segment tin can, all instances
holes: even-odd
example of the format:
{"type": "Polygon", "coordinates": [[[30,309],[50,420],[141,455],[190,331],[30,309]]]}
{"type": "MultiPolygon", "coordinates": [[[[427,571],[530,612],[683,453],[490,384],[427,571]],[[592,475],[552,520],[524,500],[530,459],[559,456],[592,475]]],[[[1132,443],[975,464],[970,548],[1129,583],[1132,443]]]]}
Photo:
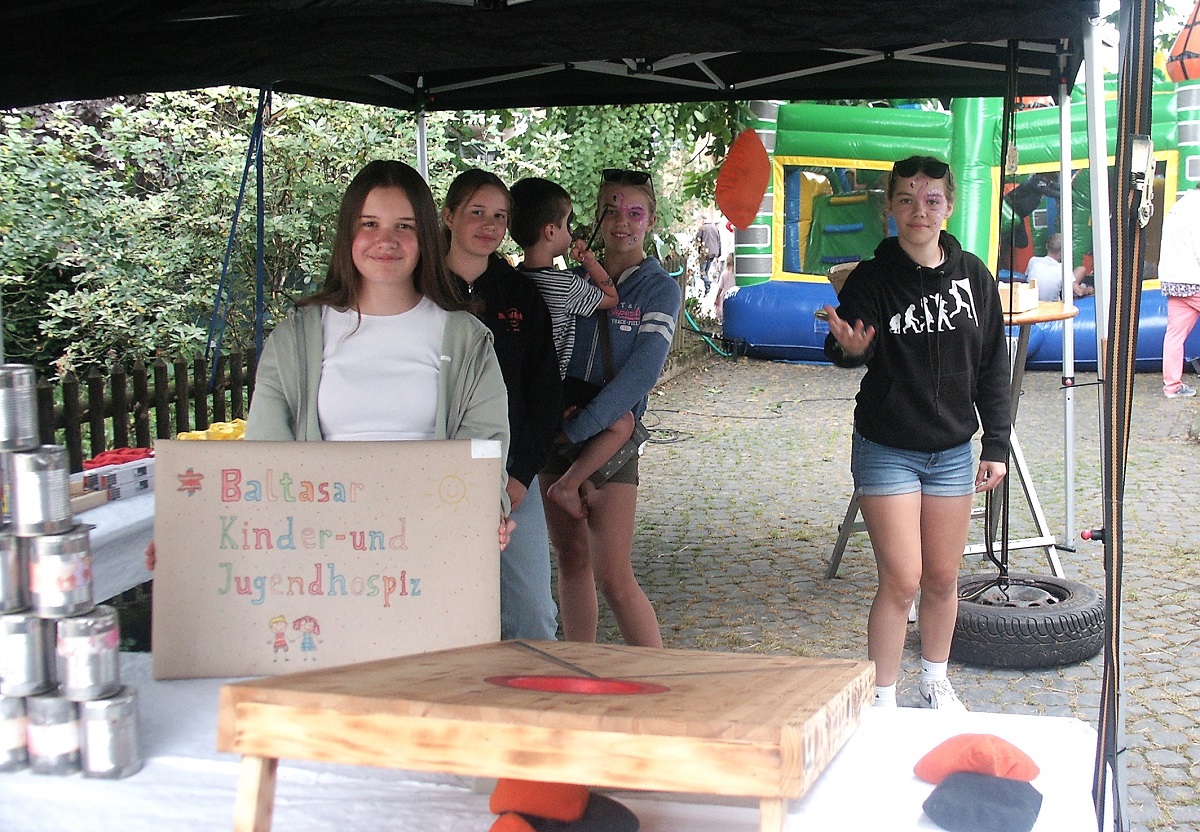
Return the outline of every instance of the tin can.
{"type": "Polygon", "coordinates": [[[88,612],[94,607],[92,575],[92,557],[90,549],[90,526],[81,523],[63,534],[22,538],[21,543],[26,552],[29,565],[30,598],[33,609],[41,616],[56,618],[78,615],[88,612]]]}
{"type": "Polygon", "coordinates": [[[26,738],[27,725],[25,699],[16,697],[0,697],[0,772],[14,771],[28,767],[28,756],[26,738]]]}
{"type": "Polygon", "coordinates": [[[80,728],[77,703],[53,694],[42,694],[26,698],[27,718],[27,742],[30,771],[36,774],[65,775],[79,771],[81,766],[80,743],[80,728]]]}
{"type": "Polygon", "coordinates": [[[11,697],[28,696],[50,690],[56,685],[54,666],[54,637],[53,622],[42,618],[31,612],[22,612],[0,616],[0,695],[11,697]]]}
{"type": "Polygon", "coordinates": [[[36,448],[39,443],[36,414],[36,371],[32,366],[17,364],[2,364],[0,368],[0,451],[22,451],[36,448]]]}
{"type": "Polygon", "coordinates": [[[142,768],[143,762],[139,745],[136,689],[124,685],[110,698],[80,703],[83,772],[85,777],[117,779],[130,776],[142,768]]]}
{"type": "Polygon", "coordinates": [[[57,619],[57,674],[60,696],[76,701],[101,699],[114,695],[121,687],[119,672],[119,631],[117,610],[111,606],[99,605],[83,615],[57,619]]]}
{"type": "Polygon", "coordinates": [[[30,605],[27,559],[17,537],[13,535],[10,528],[3,526],[0,530],[0,614],[22,611],[28,609],[30,605]]]}
{"type": "Polygon", "coordinates": [[[44,445],[32,450],[7,454],[10,507],[14,532],[17,536],[56,535],[69,530],[74,524],[70,507],[68,459],[64,447],[52,445],[44,445]]]}

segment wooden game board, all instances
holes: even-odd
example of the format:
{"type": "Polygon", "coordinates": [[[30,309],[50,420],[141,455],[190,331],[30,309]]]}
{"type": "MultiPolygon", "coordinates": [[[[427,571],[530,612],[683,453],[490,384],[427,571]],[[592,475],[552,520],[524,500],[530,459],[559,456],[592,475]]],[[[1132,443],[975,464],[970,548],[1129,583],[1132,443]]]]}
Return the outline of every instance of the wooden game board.
{"type": "Polygon", "coordinates": [[[780,832],[787,799],[803,796],[854,730],[873,697],[874,666],[866,662],[674,650],[563,642],[508,641],[226,685],[221,691],[218,749],[244,755],[235,816],[237,832],[267,832],[271,827],[276,765],[280,757],[496,777],[579,783],[591,786],[759,797],[762,831],[780,832]]]}

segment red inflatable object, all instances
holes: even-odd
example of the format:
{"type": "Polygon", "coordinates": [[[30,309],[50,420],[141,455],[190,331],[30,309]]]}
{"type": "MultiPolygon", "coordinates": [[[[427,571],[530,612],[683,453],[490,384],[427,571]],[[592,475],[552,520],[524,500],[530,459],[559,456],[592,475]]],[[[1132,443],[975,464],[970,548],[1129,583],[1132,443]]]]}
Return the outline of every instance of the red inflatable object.
{"type": "Polygon", "coordinates": [[[718,175],[715,193],[716,203],[724,215],[739,229],[745,229],[752,225],[757,215],[770,180],[771,172],[771,162],[764,145],[754,130],[748,129],[740,133],[734,141],[718,175]]]}

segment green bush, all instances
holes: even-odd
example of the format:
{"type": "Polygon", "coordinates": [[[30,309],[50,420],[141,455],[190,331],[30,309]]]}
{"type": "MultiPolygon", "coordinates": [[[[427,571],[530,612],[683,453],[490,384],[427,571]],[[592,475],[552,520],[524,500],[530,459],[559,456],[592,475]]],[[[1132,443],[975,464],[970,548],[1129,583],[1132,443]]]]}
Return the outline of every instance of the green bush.
{"type": "MultiPolygon", "coordinates": [[[[34,108],[0,116],[0,284],[6,359],[34,364],[44,377],[175,355],[193,356],[204,350],[259,93],[233,87],[34,108]]],[[[744,112],[736,105],[692,104],[428,114],[428,152],[430,185],[438,198],[458,171],[475,165],[493,170],[507,181],[534,174],[557,179],[573,194],[580,218],[589,216],[602,167],[639,167],[652,171],[660,192],[659,227],[671,227],[696,185],[695,142],[712,132],[721,153],[731,133],[727,123],[744,112]]],[[[277,93],[266,121],[264,149],[265,307],[269,325],[296,297],[320,285],[332,243],[338,202],[347,182],[369,159],[416,159],[417,123],[414,113],[277,93]]],[[[229,304],[222,349],[252,350],[255,288],[255,178],[251,170],[229,266],[229,304]]]]}

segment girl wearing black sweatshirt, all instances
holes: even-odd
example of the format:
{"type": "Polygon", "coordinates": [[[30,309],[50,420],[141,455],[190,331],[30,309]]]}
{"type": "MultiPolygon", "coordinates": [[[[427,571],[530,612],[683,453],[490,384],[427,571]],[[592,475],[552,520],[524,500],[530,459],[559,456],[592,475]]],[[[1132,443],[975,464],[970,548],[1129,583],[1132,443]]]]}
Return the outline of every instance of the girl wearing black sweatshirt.
{"type": "Polygon", "coordinates": [[[506,235],[512,200],[506,186],[494,173],[472,168],[458,175],[449,187],[442,209],[447,264],[470,308],[491,331],[508,396],[510,446],[506,468],[508,475],[507,490],[515,523],[507,548],[501,553],[500,576],[501,638],[556,639],[557,611],[552,592],[549,540],[540,490],[535,480],[561,426],[562,390],[549,312],[536,285],[495,253],[506,235]]]}
{"type": "Polygon", "coordinates": [[[868,619],[868,656],[876,665],[876,705],[894,706],[909,611],[919,588],[921,595],[919,626],[922,654],[921,699],[928,708],[964,709],[945,675],[957,612],[957,573],[968,536],[973,494],[994,489],[1007,473],[1010,379],[1003,317],[995,282],[985,265],[941,228],[953,209],[954,179],[947,165],[932,157],[914,156],[895,163],[888,181],[888,209],[897,221],[898,237],[882,240],[873,257],[857,266],[840,292],[838,309],[826,306],[830,331],[824,351],[838,367],[867,366],[856,401],[852,457],[854,482],[877,562],[879,585],[868,619]],[[973,461],[970,441],[982,422],[983,432],[978,467],[973,461]]]}

